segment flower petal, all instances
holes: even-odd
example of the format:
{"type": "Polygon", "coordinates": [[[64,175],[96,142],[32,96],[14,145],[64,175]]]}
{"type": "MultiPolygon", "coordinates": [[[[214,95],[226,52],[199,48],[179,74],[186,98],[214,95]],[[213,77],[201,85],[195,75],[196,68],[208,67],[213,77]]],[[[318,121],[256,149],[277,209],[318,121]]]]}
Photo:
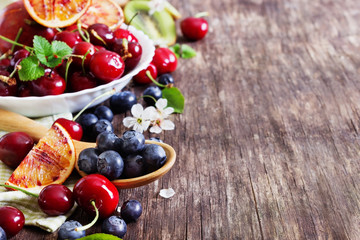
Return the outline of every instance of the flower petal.
{"type": "Polygon", "coordinates": [[[142,114],[142,118],[145,120],[155,120],[157,117],[157,113],[156,109],[152,106],[150,106],[146,108],[145,109],[142,114]]]}
{"type": "Polygon", "coordinates": [[[155,125],[151,127],[149,131],[152,133],[156,133],[157,134],[161,133],[162,129],[157,125],[155,125]]]}
{"type": "Polygon", "coordinates": [[[133,131],[134,129],[137,133],[138,132],[142,133],[144,130],[141,124],[135,124],[133,128],[133,131]]]}
{"type": "Polygon", "coordinates": [[[151,121],[149,120],[143,120],[142,124],[141,124],[144,130],[144,131],[148,129],[150,125],[151,121]]]}
{"type": "Polygon", "coordinates": [[[133,116],[137,118],[141,118],[141,114],[142,115],[144,110],[142,105],[138,103],[138,104],[133,105],[131,109],[131,112],[133,116]]]}
{"type": "Polygon", "coordinates": [[[127,117],[123,119],[123,125],[128,128],[132,127],[133,125],[137,123],[137,122],[136,118],[132,117],[127,117]]]}
{"type": "Polygon", "coordinates": [[[163,98],[160,98],[160,100],[159,98],[155,104],[156,108],[160,110],[160,111],[164,109],[167,105],[167,99],[163,98]]]}
{"type": "Polygon", "coordinates": [[[170,107],[168,107],[164,109],[163,112],[163,113],[166,117],[170,115],[174,112],[174,108],[170,107]]]}
{"type": "Polygon", "coordinates": [[[166,120],[168,119],[164,120],[160,123],[160,127],[164,130],[173,130],[175,128],[175,124],[170,120],[166,120]]]}

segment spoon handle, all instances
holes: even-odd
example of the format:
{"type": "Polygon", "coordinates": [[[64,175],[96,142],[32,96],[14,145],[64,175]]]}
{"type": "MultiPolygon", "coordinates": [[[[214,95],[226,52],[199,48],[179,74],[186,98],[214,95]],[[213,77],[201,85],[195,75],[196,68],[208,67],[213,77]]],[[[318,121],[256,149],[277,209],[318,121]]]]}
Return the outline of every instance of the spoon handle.
{"type": "Polygon", "coordinates": [[[48,129],[44,126],[39,123],[21,115],[16,113],[1,109],[0,110],[0,129],[5,131],[12,132],[20,131],[26,133],[36,141],[38,141],[41,137],[45,135],[48,129]]]}

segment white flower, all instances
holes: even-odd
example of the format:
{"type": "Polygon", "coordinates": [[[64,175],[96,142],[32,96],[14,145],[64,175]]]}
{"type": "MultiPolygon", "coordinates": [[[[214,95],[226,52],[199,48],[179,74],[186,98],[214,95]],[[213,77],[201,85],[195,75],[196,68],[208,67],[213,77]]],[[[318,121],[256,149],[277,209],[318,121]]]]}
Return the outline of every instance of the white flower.
{"type": "Polygon", "coordinates": [[[136,104],[132,106],[131,111],[133,117],[127,117],[123,119],[123,123],[125,127],[130,128],[132,127],[134,131],[141,132],[146,131],[150,125],[152,120],[156,119],[157,112],[155,108],[151,106],[144,109],[143,108],[141,104],[136,104]]]}
{"type": "Polygon", "coordinates": [[[150,11],[149,9],[149,14],[150,16],[154,14],[155,12],[159,12],[164,10],[165,6],[166,0],[151,0],[149,3],[150,11]]]}
{"type": "Polygon", "coordinates": [[[171,107],[166,107],[167,105],[167,100],[162,98],[158,100],[157,99],[156,105],[155,103],[157,113],[154,120],[151,122],[152,126],[150,129],[150,132],[158,134],[163,130],[173,130],[175,127],[174,123],[171,120],[167,119],[174,111],[175,110],[171,107]]]}

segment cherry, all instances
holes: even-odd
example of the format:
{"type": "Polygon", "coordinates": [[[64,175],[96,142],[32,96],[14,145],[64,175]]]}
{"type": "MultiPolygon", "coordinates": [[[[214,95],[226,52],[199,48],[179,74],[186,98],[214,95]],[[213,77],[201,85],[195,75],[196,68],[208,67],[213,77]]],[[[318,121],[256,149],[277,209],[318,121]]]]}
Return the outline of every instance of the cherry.
{"type": "Polygon", "coordinates": [[[39,195],[38,200],[38,204],[43,212],[50,216],[55,216],[62,215],[70,211],[74,204],[74,200],[73,195],[70,189],[63,185],[59,184],[52,184],[43,188],[39,195]]]}
{"type": "Polygon", "coordinates": [[[40,26],[38,28],[37,34],[35,34],[43,37],[49,41],[50,42],[54,39],[55,35],[59,32],[55,29],[57,28],[44,27],[39,24],[36,25],[40,26]]]}
{"type": "Polygon", "coordinates": [[[201,39],[204,38],[208,31],[208,23],[204,18],[194,17],[188,17],[181,21],[180,26],[182,32],[184,37],[192,41],[196,41],[201,39]]]}
{"type": "Polygon", "coordinates": [[[12,168],[16,168],[25,157],[32,148],[34,144],[34,142],[32,138],[27,134],[23,132],[12,132],[6,134],[0,138],[0,159],[8,166],[12,168]]]}
{"type": "Polygon", "coordinates": [[[127,38],[128,42],[138,42],[138,40],[129,30],[120,28],[116,30],[115,30],[113,34],[114,36],[114,38],[121,39],[125,38],[126,40],[127,38]]]}
{"type": "Polygon", "coordinates": [[[114,41],[114,37],[113,33],[110,28],[106,25],[101,23],[96,23],[94,24],[93,24],[88,27],[88,31],[90,35],[90,42],[95,45],[106,46],[111,46],[114,41]]]}
{"type": "MultiPolygon", "coordinates": [[[[85,56],[83,55],[87,54],[84,61],[84,67],[89,67],[90,62],[91,58],[92,57],[96,50],[94,46],[90,43],[86,42],[78,42],[73,48],[73,54],[76,55],[85,56]]],[[[78,66],[82,66],[83,59],[79,57],[73,57],[73,63],[77,65],[78,66]]]]}
{"type": "Polygon", "coordinates": [[[63,118],[59,118],[53,123],[58,123],[65,128],[72,138],[72,139],[77,140],[81,140],[83,134],[83,130],[80,124],[74,121],[63,118]]]}
{"type": "Polygon", "coordinates": [[[6,233],[7,237],[8,238],[9,238],[17,234],[23,227],[25,222],[25,218],[22,212],[18,209],[14,207],[9,206],[5,206],[0,208],[0,214],[1,218],[0,219],[0,228],[1,226],[6,233]]]}
{"type": "MultiPolygon", "coordinates": [[[[5,82],[0,80],[0,96],[15,96],[17,91],[17,84],[9,84],[5,82]]],[[[0,75],[8,77],[11,74],[8,71],[4,70],[0,70],[0,75]]]]}
{"type": "Polygon", "coordinates": [[[168,48],[164,47],[160,47],[162,48],[158,48],[155,50],[155,54],[153,58],[152,62],[156,67],[159,75],[166,73],[169,73],[175,71],[177,66],[177,58],[175,54],[168,48]]]}
{"type": "Polygon", "coordinates": [[[54,40],[61,41],[65,42],[68,46],[72,48],[78,43],[82,40],[81,39],[77,33],[67,31],[63,31],[61,32],[56,33],[53,39],[54,40]]]}
{"type": "Polygon", "coordinates": [[[25,49],[19,49],[21,50],[17,50],[14,54],[13,57],[10,61],[11,65],[12,66],[14,67],[18,61],[23,59],[29,56],[30,54],[30,52],[25,49]]]}
{"type": "Polygon", "coordinates": [[[121,77],[124,72],[125,67],[124,62],[120,56],[120,55],[114,52],[106,50],[102,50],[95,53],[92,57],[90,63],[90,70],[92,74],[103,82],[106,83],[110,82],[121,77]]]}
{"type": "Polygon", "coordinates": [[[10,59],[8,58],[3,58],[5,59],[1,59],[0,62],[0,70],[6,70],[10,67],[11,63],[10,59]]]}
{"type": "Polygon", "coordinates": [[[155,79],[157,78],[157,69],[153,63],[150,63],[148,67],[145,69],[141,71],[135,76],[134,75],[133,79],[136,83],[143,84],[148,84],[152,83],[152,80],[147,76],[146,72],[149,71],[151,76],[155,79]]]}
{"type": "Polygon", "coordinates": [[[69,90],[73,92],[79,91],[96,87],[98,84],[96,78],[95,78],[89,74],[85,74],[81,71],[75,71],[71,76],[68,83],[69,90]]]}
{"type": "Polygon", "coordinates": [[[94,207],[91,202],[94,201],[95,205],[99,212],[100,218],[106,218],[112,215],[116,208],[118,204],[119,198],[119,194],[117,188],[105,177],[99,174],[91,174],[82,178],[75,184],[73,192],[76,203],[85,211],[90,214],[94,214],[95,212],[94,207]]]}
{"type": "Polygon", "coordinates": [[[128,51],[131,55],[130,57],[126,58],[125,63],[125,69],[127,72],[130,71],[135,68],[140,61],[142,54],[142,48],[140,44],[136,42],[129,42],[128,45],[128,51]]]}
{"type": "Polygon", "coordinates": [[[64,92],[66,88],[66,83],[65,81],[59,74],[54,71],[50,69],[45,69],[45,75],[35,80],[30,83],[31,84],[32,94],[36,96],[57,95],[64,93],[64,92]]]}
{"type": "Polygon", "coordinates": [[[18,88],[17,95],[17,96],[22,97],[27,97],[32,96],[31,86],[31,82],[21,82],[18,88]]]}

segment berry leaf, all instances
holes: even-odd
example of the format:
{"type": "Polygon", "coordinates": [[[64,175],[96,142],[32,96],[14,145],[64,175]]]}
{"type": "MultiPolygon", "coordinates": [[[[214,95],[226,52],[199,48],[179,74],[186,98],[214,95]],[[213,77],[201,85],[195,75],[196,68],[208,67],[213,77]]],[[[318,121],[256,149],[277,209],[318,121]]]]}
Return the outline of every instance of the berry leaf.
{"type": "Polygon", "coordinates": [[[188,45],[186,44],[179,45],[181,44],[176,44],[172,46],[171,45],[170,50],[173,51],[177,58],[182,58],[187,59],[192,58],[196,56],[196,51],[188,45]]]}
{"type": "Polygon", "coordinates": [[[45,73],[45,71],[43,67],[39,66],[39,61],[37,57],[33,55],[30,56],[24,59],[20,62],[21,69],[18,71],[19,77],[21,81],[29,81],[34,80],[44,75],[45,73]]]}
{"type": "Polygon", "coordinates": [[[78,240],[122,240],[122,239],[113,235],[102,233],[94,233],[96,234],[92,234],[81,238],[78,240]]]}
{"type": "Polygon", "coordinates": [[[64,58],[66,56],[71,54],[72,52],[72,48],[69,47],[66,43],[61,41],[57,41],[55,40],[54,42],[53,40],[51,45],[53,54],[56,58],[64,58]]]}
{"type": "Polygon", "coordinates": [[[33,41],[34,50],[36,55],[40,62],[46,65],[47,65],[48,60],[47,59],[48,57],[53,56],[52,46],[51,45],[48,40],[43,37],[35,35],[33,41]]]}
{"type": "Polygon", "coordinates": [[[162,91],[162,97],[166,99],[167,99],[168,103],[167,106],[169,107],[173,107],[175,113],[182,113],[184,109],[185,103],[185,99],[181,92],[178,88],[174,87],[170,87],[172,88],[164,88],[162,91]]]}

